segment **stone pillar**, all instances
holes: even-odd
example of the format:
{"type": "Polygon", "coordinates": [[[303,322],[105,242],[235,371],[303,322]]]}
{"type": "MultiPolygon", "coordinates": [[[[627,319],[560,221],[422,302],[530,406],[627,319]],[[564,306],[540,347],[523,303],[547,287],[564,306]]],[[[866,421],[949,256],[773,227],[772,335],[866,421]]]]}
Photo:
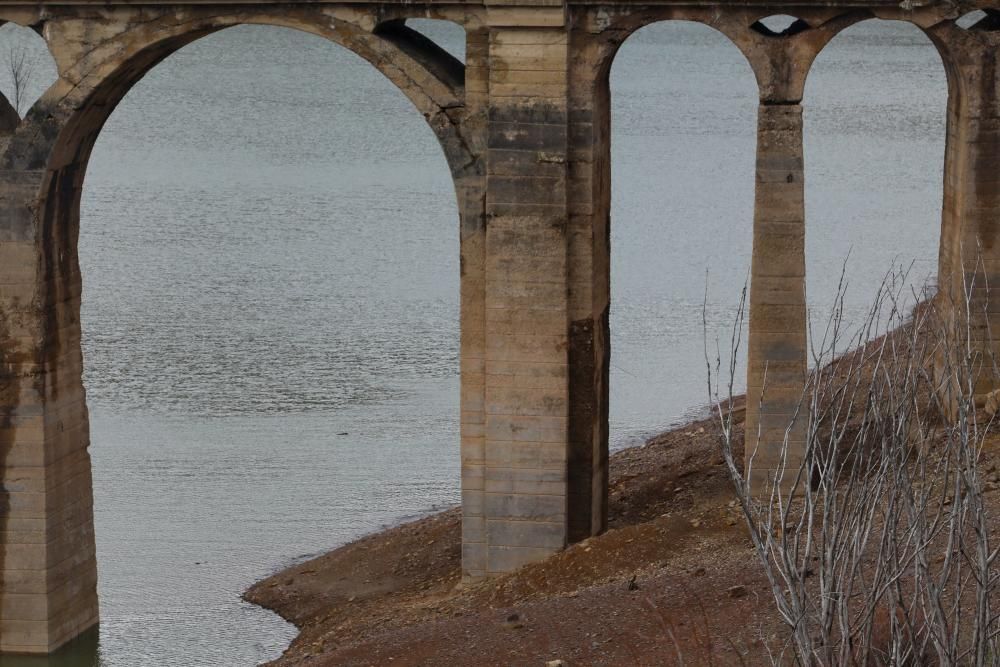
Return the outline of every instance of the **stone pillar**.
{"type": "Polygon", "coordinates": [[[0,652],[48,653],[97,623],[96,567],[93,522],[88,418],[82,388],[79,316],[80,278],[76,257],[76,231],[59,226],[79,205],[80,174],[69,167],[54,175],[31,170],[7,168],[0,172],[0,475],[2,479],[0,509],[0,652]],[[47,200],[56,202],[41,221],[35,214],[40,191],[47,200]]]}
{"type": "MultiPolygon", "coordinates": [[[[974,379],[976,399],[981,399],[999,385],[997,368],[1000,363],[1000,242],[1000,99],[1000,13],[990,10],[981,21],[967,30],[947,21],[934,26],[928,32],[942,56],[949,80],[944,186],[937,303],[939,310],[957,327],[955,345],[960,359],[966,323],[981,364],[974,379]],[[971,297],[967,310],[964,296],[967,292],[971,297]]],[[[938,359],[938,374],[945,372],[943,359],[938,359]]]]}
{"type": "MultiPolygon", "coordinates": [[[[461,406],[460,428],[462,471],[462,560],[463,580],[469,581],[486,577],[485,471],[485,372],[486,350],[485,267],[485,170],[481,159],[478,167],[456,178],[461,214],[461,279],[460,296],[461,340],[460,344],[461,406]]],[[[488,102],[488,57],[489,35],[487,30],[480,29],[467,32],[466,53],[465,101],[467,112],[463,124],[463,134],[467,142],[478,140],[484,145],[472,147],[474,155],[483,155],[485,151],[486,110],[488,102]]]]}
{"type": "Polygon", "coordinates": [[[745,458],[749,480],[755,492],[768,493],[780,474],[782,490],[790,491],[803,460],[809,407],[801,401],[808,371],[805,284],[805,229],[802,98],[806,77],[816,55],[840,29],[857,19],[849,16],[839,20],[815,20],[816,28],[801,19],[781,33],[774,33],[761,24],[736,17],[723,28],[749,60],[758,82],[759,94],[753,250],[750,285],[745,458]]]}
{"type": "Polygon", "coordinates": [[[753,485],[762,484],[765,491],[784,465],[784,479],[797,473],[804,449],[807,418],[806,405],[800,405],[808,366],[805,290],[805,222],[802,135],[802,107],[797,103],[778,103],[763,100],[758,110],[755,205],[750,293],[746,425],[746,463],[753,485]]]}
{"type": "Polygon", "coordinates": [[[567,277],[569,286],[569,449],[567,469],[568,479],[568,542],[575,542],[600,533],[607,528],[608,462],[610,249],[610,97],[606,41],[595,37],[593,26],[575,25],[570,37],[573,56],[570,69],[567,204],[569,217],[567,277]]]}
{"type": "Polygon", "coordinates": [[[562,6],[549,8],[492,6],[488,9],[489,37],[489,105],[487,167],[485,272],[486,288],[485,429],[485,471],[484,488],[485,550],[480,568],[488,574],[505,572],[564,548],[567,538],[568,365],[567,360],[567,219],[566,196],[568,43],[562,6]]]}

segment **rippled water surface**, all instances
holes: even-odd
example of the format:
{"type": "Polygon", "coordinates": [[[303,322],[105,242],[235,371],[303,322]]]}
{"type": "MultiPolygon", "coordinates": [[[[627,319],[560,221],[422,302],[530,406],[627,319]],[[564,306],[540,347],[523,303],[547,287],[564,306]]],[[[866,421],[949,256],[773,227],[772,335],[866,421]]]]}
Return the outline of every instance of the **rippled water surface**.
{"type": "MultiPolygon", "coordinates": [[[[277,656],[295,634],[292,626],[238,598],[250,583],[297,559],[326,550],[378,527],[458,500],[458,226],[454,192],[443,155],[419,113],[366,62],[321,39],[280,28],[239,27],[203,38],[164,61],[131,91],[103,130],[87,172],[80,245],[84,284],[85,377],[91,411],[102,623],[99,634],[48,665],[251,665],[277,656]]],[[[750,264],[756,97],[754,77],[737,49],[708,27],[661,23],[639,32],[624,45],[613,67],[612,445],[626,446],[682,417],[705,402],[702,320],[706,279],[712,335],[730,321],[750,264]]],[[[838,36],[816,62],[806,90],[808,294],[818,317],[826,310],[844,258],[850,253],[850,307],[858,313],[891,263],[914,264],[915,283],[933,274],[939,231],[945,95],[944,73],[931,43],[907,26],[869,22],[838,36]]],[[[428,24],[426,31],[461,56],[461,31],[428,24]]],[[[2,664],[47,664],[4,658],[2,664]]]]}

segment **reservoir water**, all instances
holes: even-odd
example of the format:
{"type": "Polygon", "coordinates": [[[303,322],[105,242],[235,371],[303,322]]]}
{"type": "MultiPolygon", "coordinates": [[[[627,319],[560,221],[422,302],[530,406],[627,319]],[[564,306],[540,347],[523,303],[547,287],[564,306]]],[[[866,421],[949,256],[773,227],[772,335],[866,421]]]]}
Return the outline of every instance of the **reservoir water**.
{"type": "MultiPolygon", "coordinates": [[[[103,667],[251,665],[277,657],[295,634],[293,626],[239,598],[249,584],[298,559],[330,549],[377,528],[458,501],[458,224],[453,187],[436,139],[406,99],[368,64],[332,43],[285,28],[237,27],[203,38],[168,58],[131,90],[100,135],[87,175],[81,221],[85,379],[90,406],[102,625],[93,638],[50,660],[0,659],[6,665],[99,665],[103,667]]],[[[712,332],[729,324],[750,264],[757,84],[738,50],[704,25],[673,23],[646,27],[623,45],[613,68],[612,448],[634,444],[706,404],[701,313],[706,285],[712,332]]],[[[816,62],[806,90],[808,296],[818,318],[828,308],[844,257],[850,256],[849,307],[858,313],[892,263],[913,264],[915,285],[934,275],[940,219],[945,89],[943,68],[932,45],[912,26],[867,22],[836,38],[816,62]]],[[[463,33],[456,27],[421,21],[419,27],[461,57],[463,33]]],[[[6,40],[26,39],[4,29],[6,40]]]]}

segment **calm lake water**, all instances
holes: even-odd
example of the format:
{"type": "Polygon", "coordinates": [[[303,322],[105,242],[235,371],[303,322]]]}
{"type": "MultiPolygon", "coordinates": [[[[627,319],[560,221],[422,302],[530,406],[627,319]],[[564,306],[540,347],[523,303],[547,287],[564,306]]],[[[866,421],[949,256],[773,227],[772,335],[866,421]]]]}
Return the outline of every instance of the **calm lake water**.
{"type": "MultiPolygon", "coordinates": [[[[91,160],[83,203],[80,248],[84,282],[85,377],[91,413],[102,622],[99,633],[50,660],[0,659],[0,664],[104,667],[250,665],[277,657],[295,634],[293,627],[238,597],[250,584],[285,565],[458,499],[458,223],[452,183],[437,141],[407,100],[368,64],[334,44],[286,29],[241,26],[202,39],[165,60],[131,91],[104,129],[91,160]]],[[[706,402],[701,318],[707,278],[712,332],[729,323],[750,265],[757,85],[741,54],[718,34],[704,26],[676,23],[646,27],[624,45],[613,67],[612,446],[630,445],[697,410],[706,402]]],[[[852,313],[862,310],[891,263],[913,263],[916,284],[933,275],[939,234],[945,97],[944,71],[931,44],[910,26],[868,22],[835,39],[814,66],[806,91],[808,294],[819,318],[829,305],[842,263],[850,252],[852,313]]],[[[419,27],[461,56],[460,29],[425,22],[419,27]]],[[[35,77],[52,77],[41,65],[35,77]]]]}

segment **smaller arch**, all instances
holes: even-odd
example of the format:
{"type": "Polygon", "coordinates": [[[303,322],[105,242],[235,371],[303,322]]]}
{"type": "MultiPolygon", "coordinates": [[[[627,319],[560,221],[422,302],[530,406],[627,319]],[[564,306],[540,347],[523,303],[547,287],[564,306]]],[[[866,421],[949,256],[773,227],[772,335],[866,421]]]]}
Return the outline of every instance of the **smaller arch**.
{"type": "MultiPolygon", "coordinates": [[[[934,28],[929,28],[918,21],[910,20],[893,15],[884,15],[880,13],[865,10],[842,15],[835,21],[828,22],[831,29],[829,37],[816,54],[817,58],[821,56],[830,43],[842,35],[849,29],[863,24],[884,22],[888,24],[913,26],[921,32],[937,50],[939,55],[939,60],[945,72],[949,87],[958,85],[960,79],[955,73],[947,55],[947,47],[936,33],[934,28]]],[[[944,22],[938,25],[953,28],[952,22],[944,22]]],[[[969,12],[966,16],[979,13],[975,11],[969,12]]]]}
{"type": "Polygon", "coordinates": [[[915,262],[909,277],[913,290],[923,290],[936,273],[941,240],[943,161],[945,146],[947,90],[951,77],[933,41],[918,23],[894,17],[869,16],[839,31],[820,52],[809,75],[804,95],[808,108],[803,130],[807,210],[806,257],[807,292],[812,313],[825,313],[835,297],[830,279],[841,271],[848,256],[855,286],[860,288],[845,299],[849,320],[856,323],[868,307],[867,297],[883,277],[887,265],[915,262]],[[906,168],[887,170],[879,165],[902,163],[906,168]],[[849,205],[844,202],[843,192],[854,193],[849,205]],[[845,98],[843,90],[855,90],[853,97],[845,98]]]}
{"type": "Polygon", "coordinates": [[[421,32],[407,25],[407,19],[394,19],[380,23],[374,30],[373,34],[392,44],[450,86],[457,89],[464,86],[465,76],[465,64],[447,50],[421,32]]]}
{"type": "Polygon", "coordinates": [[[955,21],[956,26],[969,31],[984,32],[992,32],[1000,30],[1000,11],[992,9],[987,9],[983,10],[976,10],[966,13],[955,21]]]}
{"type": "Polygon", "coordinates": [[[674,16],[672,12],[662,16],[651,17],[644,14],[635,14],[627,15],[616,25],[610,27],[609,31],[615,38],[601,40],[599,44],[600,55],[597,59],[597,79],[602,87],[609,86],[611,70],[615,59],[622,45],[637,32],[654,25],[662,23],[687,23],[701,25],[720,35],[741,53],[743,59],[753,72],[753,64],[738,41],[715,21],[710,14],[697,11],[681,17],[674,16]]]}
{"type": "MultiPolygon", "coordinates": [[[[330,20],[329,15],[311,10],[290,13],[263,10],[257,15],[196,12],[179,23],[166,14],[143,24],[142,40],[128,40],[132,26],[123,24],[121,33],[107,38],[98,47],[66,40],[75,46],[64,51],[58,60],[59,77],[27,113],[38,122],[52,127],[45,133],[51,145],[35,151],[26,146],[5,150],[4,161],[10,167],[27,164],[36,169],[46,164],[53,169],[87,157],[89,147],[107,116],[131,85],[169,54],[204,36],[235,25],[270,25],[291,28],[331,40],[371,63],[406,95],[437,134],[453,168],[470,163],[465,144],[455,138],[458,132],[456,121],[448,112],[464,105],[464,65],[451,54],[398,19],[384,22],[373,31],[351,21],[330,20]]],[[[46,25],[45,39],[61,39],[74,25],[73,21],[46,25]]],[[[27,130],[24,138],[18,130],[10,141],[31,144],[35,133],[27,130]]]]}
{"type": "Polygon", "coordinates": [[[425,36],[464,65],[466,61],[466,51],[467,31],[465,26],[457,22],[446,19],[419,17],[421,18],[407,18],[405,23],[407,27],[425,36]]]}
{"type": "Polygon", "coordinates": [[[5,22],[0,27],[0,92],[2,96],[0,103],[0,136],[10,135],[33,104],[58,77],[54,60],[38,27],[21,25],[13,22],[5,22]]]}
{"type": "Polygon", "coordinates": [[[761,18],[751,24],[750,28],[756,32],[766,37],[789,37],[805,31],[812,27],[808,22],[800,18],[794,16],[782,14],[778,14],[761,18]]]}

